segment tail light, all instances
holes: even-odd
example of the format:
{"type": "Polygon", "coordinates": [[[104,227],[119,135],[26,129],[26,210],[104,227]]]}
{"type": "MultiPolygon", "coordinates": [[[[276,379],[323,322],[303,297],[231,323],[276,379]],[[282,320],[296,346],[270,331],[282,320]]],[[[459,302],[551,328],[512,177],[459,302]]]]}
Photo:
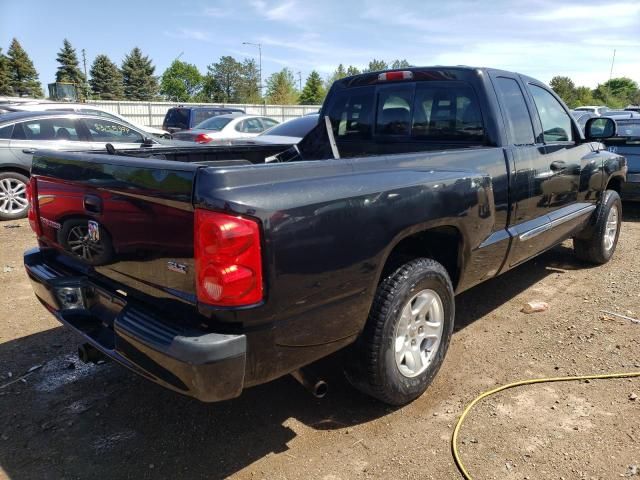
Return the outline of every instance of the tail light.
{"type": "Polygon", "coordinates": [[[31,229],[35,232],[37,236],[41,236],[42,232],[39,220],[38,219],[38,208],[36,200],[37,198],[37,190],[36,179],[32,176],[26,186],[26,193],[28,204],[28,218],[31,229]]]}
{"type": "Polygon", "coordinates": [[[259,224],[254,220],[222,213],[196,209],[195,214],[195,230],[194,235],[196,283],[197,301],[218,306],[245,306],[260,302],[263,298],[262,260],[259,224]]]}
{"type": "Polygon", "coordinates": [[[199,143],[208,143],[212,141],[214,139],[210,137],[206,134],[202,133],[198,135],[197,135],[195,139],[196,142],[199,143]]]}

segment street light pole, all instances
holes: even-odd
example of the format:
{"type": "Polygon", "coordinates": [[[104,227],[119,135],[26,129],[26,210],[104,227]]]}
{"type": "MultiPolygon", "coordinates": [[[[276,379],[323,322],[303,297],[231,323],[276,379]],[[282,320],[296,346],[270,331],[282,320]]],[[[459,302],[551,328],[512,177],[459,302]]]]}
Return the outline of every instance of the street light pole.
{"type": "Polygon", "coordinates": [[[246,45],[257,46],[259,51],[259,92],[261,97],[263,101],[263,106],[265,111],[262,113],[266,114],[266,108],[263,96],[262,83],[262,73],[261,50],[261,43],[243,42],[241,44],[246,45]]]}

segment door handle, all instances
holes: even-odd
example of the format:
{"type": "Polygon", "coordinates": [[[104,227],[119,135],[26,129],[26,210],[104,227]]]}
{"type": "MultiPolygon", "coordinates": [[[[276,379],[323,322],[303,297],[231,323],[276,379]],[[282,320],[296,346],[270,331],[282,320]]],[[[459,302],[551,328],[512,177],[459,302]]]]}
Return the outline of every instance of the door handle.
{"type": "Polygon", "coordinates": [[[31,154],[35,153],[36,149],[34,148],[27,148],[22,150],[22,152],[26,154],[31,154]]]}
{"type": "Polygon", "coordinates": [[[553,171],[561,171],[566,169],[566,163],[563,161],[555,161],[551,163],[550,168],[553,171]]]}

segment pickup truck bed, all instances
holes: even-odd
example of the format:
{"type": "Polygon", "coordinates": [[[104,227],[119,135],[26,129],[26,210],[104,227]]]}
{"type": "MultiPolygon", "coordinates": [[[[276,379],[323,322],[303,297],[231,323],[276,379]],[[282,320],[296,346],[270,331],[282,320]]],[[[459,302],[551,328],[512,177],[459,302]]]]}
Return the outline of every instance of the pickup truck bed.
{"type": "Polygon", "coordinates": [[[432,67],[361,75],[335,83],[320,114],[331,126],[323,132],[336,144],[341,158],[319,157],[318,139],[306,139],[296,147],[298,155],[281,157],[278,146],[157,151],[150,157],[144,152],[119,154],[37,152],[32,169],[30,220],[40,247],[25,254],[25,265],[38,297],[56,317],[82,334],[95,348],[166,387],[210,402],[235,397],[244,389],[300,369],[348,345],[346,372],[353,385],[390,404],[404,404],[423,392],[443,360],[452,331],[455,312],[455,294],[502,273],[566,239],[573,237],[579,257],[601,264],[612,256],[620,225],[621,206],[614,187],[622,186],[626,170],[625,158],[606,151],[598,141],[613,126],[604,120],[594,125],[591,139],[585,139],[561,102],[543,84],[516,74],[486,69],[432,67]],[[560,127],[542,128],[548,118],[532,114],[541,102],[548,102],[542,115],[556,107],[560,127]],[[523,143],[517,122],[526,113],[532,143],[523,143]],[[523,110],[514,114],[516,86],[523,110]],[[294,161],[261,162],[270,156],[294,161]]]}

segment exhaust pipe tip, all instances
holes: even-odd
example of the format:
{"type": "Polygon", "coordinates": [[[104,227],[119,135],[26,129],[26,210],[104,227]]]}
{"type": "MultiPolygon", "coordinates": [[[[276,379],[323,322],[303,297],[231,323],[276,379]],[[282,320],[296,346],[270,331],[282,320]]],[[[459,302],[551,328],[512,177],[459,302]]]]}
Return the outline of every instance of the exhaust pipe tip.
{"type": "Polygon", "coordinates": [[[328,392],[328,384],[324,380],[320,379],[307,369],[300,369],[291,373],[292,376],[316,398],[324,398],[328,392]]]}

